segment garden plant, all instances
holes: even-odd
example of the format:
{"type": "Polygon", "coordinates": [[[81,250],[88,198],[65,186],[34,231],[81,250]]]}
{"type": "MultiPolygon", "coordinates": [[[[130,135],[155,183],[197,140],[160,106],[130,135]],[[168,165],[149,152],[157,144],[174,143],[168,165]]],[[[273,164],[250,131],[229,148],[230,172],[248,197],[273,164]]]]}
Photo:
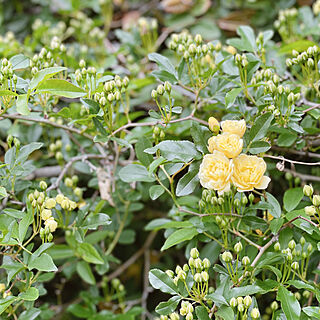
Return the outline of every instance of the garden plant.
{"type": "Polygon", "coordinates": [[[131,320],[140,319],[295,320],[320,319],[320,44],[320,1],[205,1],[201,0],[125,1],[118,0],[84,1],[30,1],[1,1],[0,77],[0,319],[48,319],[131,320]]]}

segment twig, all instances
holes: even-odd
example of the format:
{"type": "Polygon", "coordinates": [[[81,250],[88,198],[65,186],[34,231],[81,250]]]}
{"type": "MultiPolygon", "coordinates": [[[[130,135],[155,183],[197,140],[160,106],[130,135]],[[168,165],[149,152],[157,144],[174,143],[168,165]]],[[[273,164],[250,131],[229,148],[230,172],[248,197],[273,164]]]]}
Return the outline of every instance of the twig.
{"type": "Polygon", "coordinates": [[[109,276],[108,274],[108,279],[110,280],[117,277],[122,274],[125,270],[135,262],[140,256],[144,254],[145,250],[150,247],[157,233],[158,232],[154,231],[149,234],[146,240],[144,245],[133,255],[125,262],[118,268],[112,273],[109,276]]]}
{"type": "Polygon", "coordinates": [[[231,232],[236,235],[240,237],[250,244],[255,247],[259,250],[261,249],[261,246],[255,243],[243,235],[239,232],[235,230],[232,230],[230,229],[231,232]]]}
{"type": "Polygon", "coordinates": [[[153,126],[160,124],[160,125],[165,126],[170,123],[175,123],[184,121],[189,120],[193,120],[202,124],[207,125],[209,124],[205,121],[197,118],[190,114],[190,115],[183,118],[172,120],[167,123],[164,122],[160,120],[151,122],[146,122],[132,123],[128,123],[119,128],[112,132],[112,136],[113,136],[119,132],[124,130],[128,128],[134,127],[153,126]]]}
{"type": "Polygon", "coordinates": [[[195,212],[194,212],[190,210],[184,209],[180,207],[179,210],[179,211],[192,214],[200,217],[211,216],[230,216],[242,218],[242,216],[234,213],[214,213],[202,214],[195,212]]]}
{"type": "Polygon", "coordinates": [[[292,174],[295,178],[296,176],[301,178],[301,180],[306,181],[311,181],[320,182],[320,177],[316,176],[309,175],[296,172],[296,171],[288,169],[284,168],[286,169],[283,169],[284,172],[288,172],[292,173],[292,174]]]}
{"type": "Polygon", "coordinates": [[[0,118],[6,118],[16,120],[29,121],[33,122],[42,123],[48,125],[65,130],[71,132],[72,132],[87,138],[91,140],[93,140],[94,137],[78,129],[71,127],[70,127],[53,122],[50,121],[45,119],[39,118],[32,118],[24,116],[22,116],[18,114],[2,114],[0,118]]]}
{"type": "Polygon", "coordinates": [[[283,229],[293,222],[298,219],[302,219],[302,220],[306,221],[316,227],[318,227],[318,224],[317,224],[310,220],[300,215],[296,217],[287,222],[282,226],[281,230],[283,229]]]}
{"type": "Polygon", "coordinates": [[[141,302],[141,305],[144,310],[143,314],[142,315],[142,320],[145,320],[146,318],[147,306],[147,301],[149,293],[149,280],[148,276],[150,268],[150,252],[149,247],[144,253],[144,275],[143,280],[144,278],[143,285],[143,290],[141,302]]]}
{"type": "Polygon", "coordinates": [[[316,166],[320,165],[320,162],[308,163],[310,162],[303,162],[287,159],[282,156],[275,156],[266,154],[262,156],[265,157],[278,160],[285,162],[288,162],[294,164],[305,165],[312,166],[316,166]]]}
{"type": "Polygon", "coordinates": [[[276,151],[284,153],[288,153],[300,156],[305,156],[313,158],[317,158],[320,159],[320,154],[308,152],[309,151],[300,151],[291,149],[283,148],[275,146],[271,146],[273,147],[271,149],[276,151]]]}
{"type": "Polygon", "coordinates": [[[80,161],[84,161],[88,159],[94,159],[92,158],[99,159],[104,159],[105,157],[104,155],[92,154],[84,154],[86,155],[82,155],[71,158],[68,162],[64,167],[60,173],[57,179],[47,190],[48,191],[58,188],[59,184],[68,170],[72,165],[75,162],[80,161]]]}

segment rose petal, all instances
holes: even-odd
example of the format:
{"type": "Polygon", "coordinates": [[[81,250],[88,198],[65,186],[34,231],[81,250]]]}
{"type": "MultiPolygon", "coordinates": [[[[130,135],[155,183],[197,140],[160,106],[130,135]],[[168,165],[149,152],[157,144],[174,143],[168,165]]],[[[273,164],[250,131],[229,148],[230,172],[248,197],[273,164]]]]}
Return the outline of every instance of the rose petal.
{"type": "Polygon", "coordinates": [[[267,188],[269,183],[272,180],[269,177],[265,176],[263,176],[260,182],[256,187],[258,189],[265,189],[267,188]]]}

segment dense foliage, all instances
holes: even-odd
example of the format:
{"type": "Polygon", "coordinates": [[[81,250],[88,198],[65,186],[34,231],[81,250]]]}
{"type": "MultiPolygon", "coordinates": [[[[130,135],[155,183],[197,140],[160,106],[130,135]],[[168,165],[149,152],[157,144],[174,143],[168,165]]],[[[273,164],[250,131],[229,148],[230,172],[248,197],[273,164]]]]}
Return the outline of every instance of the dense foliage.
{"type": "Polygon", "coordinates": [[[320,319],[320,225],[320,152],[320,74],[320,1],[251,1],[167,0],[151,2],[111,0],[91,1],[1,1],[2,36],[0,40],[0,256],[0,319],[159,319],[163,320],[252,319],[320,319]]]}

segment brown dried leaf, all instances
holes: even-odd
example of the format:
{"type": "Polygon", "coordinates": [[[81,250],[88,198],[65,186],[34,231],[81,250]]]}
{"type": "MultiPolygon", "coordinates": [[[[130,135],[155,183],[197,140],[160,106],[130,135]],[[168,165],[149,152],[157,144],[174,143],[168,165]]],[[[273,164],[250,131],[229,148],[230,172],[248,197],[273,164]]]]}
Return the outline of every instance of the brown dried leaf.
{"type": "Polygon", "coordinates": [[[183,13],[187,11],[192,8],[193,4],[194,4],[192,0],[163,0],[161,3],[161,5],[164,11],[170,13],[178,14],[183,13]]]}

